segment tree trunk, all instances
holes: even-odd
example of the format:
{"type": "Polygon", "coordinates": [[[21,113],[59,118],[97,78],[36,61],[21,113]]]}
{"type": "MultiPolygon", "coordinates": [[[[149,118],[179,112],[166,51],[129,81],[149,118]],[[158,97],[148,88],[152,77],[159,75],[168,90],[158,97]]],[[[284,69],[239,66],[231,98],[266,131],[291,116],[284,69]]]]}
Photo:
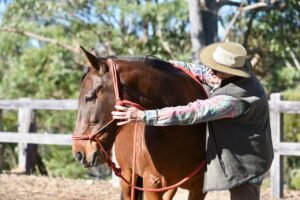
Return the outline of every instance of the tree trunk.
{"type": "Polygon", "coordinates": [[[203,5],[202,10],[202,16],[204,28],[205,35],[206,41],[205,41],[207,46],[208,45],[212,43],[217,42],[217,7],[216,0],[206,0],[206,5],[203,5]]]}
{"type": "Polygon", "coordinates": [[[209,44],[217,41],[217,9],[216,0],[201,0],[201,4],[199,0],[187,0],[189,7],[189,17],[191,28],[191,32],[192,54],[192,62],[199,63],[199,54],[202,48],[209,44]]]}
{"type": "Polygon", "coordinates": [[[191,33],[192,53],[192,62],[197,63],[199,63],[199,53],[202,47],[203,48],[205,46],[206,42],[202,17],[199,0],[187,0],[189,7],[189,19],[191,28],[190,35],[191,33]]]}
{"type": "MultiPolygon", "coordinates": [[[[41,157],[38,152],[38,145],[36,144],[29,144],[31,143],[27,144],[26,153],[26,158],[25,173],[27,174],[31,174],[35,173],[36,169],[36,165],[37,166],[39,170],[41,175],[48,175],[46,168],[43,162],[41,157]]],[[[31,133],[35,133],[37,129],[36,126],[36,121],[35,114],[36,113],[32,114],[31,119],[29,130],[28,132],[31,133]]]]}

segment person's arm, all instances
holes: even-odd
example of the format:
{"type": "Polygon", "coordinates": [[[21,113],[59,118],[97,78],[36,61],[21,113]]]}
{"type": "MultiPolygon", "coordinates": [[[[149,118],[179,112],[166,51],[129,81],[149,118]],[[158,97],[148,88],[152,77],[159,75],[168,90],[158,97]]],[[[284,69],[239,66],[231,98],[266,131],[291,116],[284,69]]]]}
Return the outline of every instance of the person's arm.
{"type": "Polygon", "coordinates": [[[185,106],[168,107],[162,109],[145,111],[145,115],[144,120],[147,125],[161,126],[178,125],[188,125],[193,124],[225,118],[234,118],[242,114],[246,111],[248,107],[247,103],[231,96],[224,95],[220,95],[204,100],[198,100],[189,104],[185,106]]]}
{"type": "Polygon", "coordinates": [[[182,67],[186,69],[191,72],[193,76],[197,78],[202,83],[210,86],[214,88],[218,87],[221,81],[213,72],[213,70],[201,64],[185,63],[187,62],[178,61],[170,60],[172,61],[168,61],[176,67],[182,67]]]}
{"type": "Polygon", "coordinates": [[[130,108],[116,106],[116,108],[120,110],[112,112],[113,118],[123,120],[117,124],[119,125],[123,125],[132,121],[144,121],[148,125],[159,126],[182,125],[189,125],[209,121],[225,118],[233,118],[238,116],[244,113],[248,108],[248,104],[245,102],[231,96],[224,95],[220,95],[204,100],[199,100],[192,102],[185,106],[167,107],[162,109],[142,111],[132,107],[130,108]]]}

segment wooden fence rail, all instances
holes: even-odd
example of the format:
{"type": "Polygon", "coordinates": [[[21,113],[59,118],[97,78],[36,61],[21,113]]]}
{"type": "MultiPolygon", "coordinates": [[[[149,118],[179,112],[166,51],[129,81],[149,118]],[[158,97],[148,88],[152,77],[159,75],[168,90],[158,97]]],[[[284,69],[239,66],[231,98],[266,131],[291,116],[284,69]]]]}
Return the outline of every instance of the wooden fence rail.
{"type": "Polygon", "coordinates": [[[283,113],[289,113],[300,114],[300,102],[294,102],[282,101],[280,93],[271,94],[269,103],[270,107],[270,117],[272,136],[274,152],[274,158],[271,169],[271,187],[272,197],[276,199],[283,197],[283,156],[300,156],[300,143],[291,143],[283,142],[283,137],[284,133],[283,130],[284,126],[283,119],[283,113]]]}
{"type": "MultiPolygon", "coordinates": [[[[0,100],[0,173],[2,168],[2,155],[3,155],[1,143],[18,143],[19,155],[19,167],[24,170],[25,166],[25,151],[27,143],[38,144],[72,145],[71,134],[37,133],[29,133],[30,125],[34,117],[34,110],[77,110],[77,100],[33,100],[26,98],[22,98],[18,100],[0,100]],[[1,132],[2,123],[1,118],[2,114],[1,110],[8,110],[6,109],[18,110],[18,132],[1,132]]],[[[270,173],[272,198],[277,199],[283,197],[283,156],[300,156],[300,143],[291,143],[283,142],[283,113],[291,113],[300,114],[300,102],[286,101],[281,100],[281,96],[278,92],[273,94],[271,94],[269,103],[272,135],[274,150],[274,159],[270,173]]]]}

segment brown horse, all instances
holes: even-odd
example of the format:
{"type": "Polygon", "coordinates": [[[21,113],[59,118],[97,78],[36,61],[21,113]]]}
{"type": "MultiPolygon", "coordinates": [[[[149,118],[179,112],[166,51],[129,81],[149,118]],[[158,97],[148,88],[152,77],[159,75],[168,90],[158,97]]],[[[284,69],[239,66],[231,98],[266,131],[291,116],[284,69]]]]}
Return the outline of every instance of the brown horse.
{"type": "MultiPolygon", "coordinates": [[[[110,113],[114,110],[115,100],[114,87],[107,58],[100,58],[82,48],[87,63],[82,80],[79,101],[77,121],[74,135],[79,137],[98,133],[97,138],[103,148],[108,152],[115,143],[115,153],[123,175],[127,180],[131,181],[132,151],[136,147],[136,180],[141,180],[144,188],[159,188],[175,184],[196,169],[205,158],[205,123],[187,126],[174,126],[162,127],[146,126],[140,122],[135,145],[133,143],[134,123],[119,127],[113,122],[106,126],[112,118],[110,113]]],[[[171,106],[184,105],[192,101],[205,98],[205,93],[192,78],[168,62],[149,56],[129,58],[112,58],[117,67],[119,88],[121,98],[135,102],[147,109],[153,109],[171,106]]],[[[105,162],[105,156],[96,141],[80,140],[73,140],[73,153],[76,159],[86,167],[96,166],[105,162]]],[[[204,170],[179,187],[189,190],[189,200],[195,200],[204,199],[205,195],[202,191],[204,170]]],[[[165,192],[145,192],[147,200],[158,199],[172,199],[176,192],[176,188],[165,192]]],[[[130,186],[123,181],[121,183],[124,199],[130,199],[130,186]]]]}

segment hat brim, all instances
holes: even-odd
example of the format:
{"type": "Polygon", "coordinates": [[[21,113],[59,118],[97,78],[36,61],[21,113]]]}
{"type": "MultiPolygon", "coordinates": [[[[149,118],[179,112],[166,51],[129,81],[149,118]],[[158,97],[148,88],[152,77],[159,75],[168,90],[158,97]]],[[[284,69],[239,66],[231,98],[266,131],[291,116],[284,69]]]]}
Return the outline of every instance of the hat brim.
{"type": "MultiPolygon", "coordinates": [[[[242,77],[246,77],[246,78],[250,77],[250,74],[245,67],[233,68],[220,64],[215,61],[212,56],[214,52],[218,46],[222,45],[222,43],[215,43],[210,45],[209,45],[204,48],[203,49],[200,53],[200,62],[206,66],[215,70],[226,73],[242,77]]],[[[245,64],[247,63],[246,61],[245,64]]]]}

